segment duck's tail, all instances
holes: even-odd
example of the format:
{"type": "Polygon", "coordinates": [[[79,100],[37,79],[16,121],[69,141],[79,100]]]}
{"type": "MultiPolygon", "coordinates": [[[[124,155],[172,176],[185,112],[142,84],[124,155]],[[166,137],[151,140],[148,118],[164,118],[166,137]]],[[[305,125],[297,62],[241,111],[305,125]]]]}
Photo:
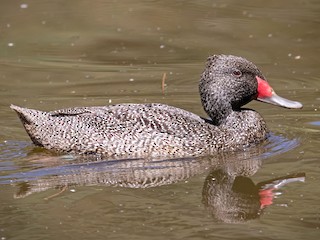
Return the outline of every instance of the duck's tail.
{"type": "Polygon", "coordinates": [[[36,110],[25,108],[24,108],[14,105],[11,104],[10,107],[12,109],[17,113],[23,124],[23,125],[35,123],[38,121],[39,115],[42,115],[43,112],[36,110]]]}
{"type": "Polygon", "coordinates": [[[30,137],[33,142],[37,145],[42,146],[42,140],[41,127],[38,126],[41,126],[46,122],[48,114],[45,112],[37,110],[25,108],[20,107],[15,105],[11,105],[10,108],[14,110],[18,115],[26,131],[30,137]]]}

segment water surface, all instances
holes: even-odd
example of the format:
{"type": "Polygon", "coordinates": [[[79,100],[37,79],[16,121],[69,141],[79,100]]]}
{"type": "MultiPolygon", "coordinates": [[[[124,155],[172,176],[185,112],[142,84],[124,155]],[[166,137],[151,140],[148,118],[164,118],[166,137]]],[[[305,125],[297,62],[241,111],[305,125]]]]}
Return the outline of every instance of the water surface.
{"type": "Polygon", "coordinates": [[[320,239],[319,181],[320,106],[319,40],[320,4],[316,1],[221,1],[6,1],[1,4],[0,15],[0,122],[2,129],[0,137],[0,239],[88,239],[151,239],[320,239]],[[239,55],[251,60],[259,66],[275,90],[279,95],[304,103],[304,109],[288,110],[257,102],[247,104],[264,115],[272,134],[265,143],[240,153],[197,159],[192,158],[148,161],[139,159],[118,161],[95,161],[91,159],[79,159],[72,156],[59,156],[33,146],[14,112],[8,106],[13,104],[45,110],[50,110],[74,106],[89,106],[128,102],[159,102],[176,106],[205,116],[199,100],[197,84],[207,56],[220,53],[239,55]],[[166,87],[162,89],[161,82],[166,73],[166,87]]]}

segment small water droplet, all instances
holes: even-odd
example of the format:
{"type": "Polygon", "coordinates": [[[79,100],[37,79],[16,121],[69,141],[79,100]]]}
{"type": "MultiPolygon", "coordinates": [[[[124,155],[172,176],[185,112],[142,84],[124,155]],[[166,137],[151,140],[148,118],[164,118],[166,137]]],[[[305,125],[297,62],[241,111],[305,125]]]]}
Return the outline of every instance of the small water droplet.
{"type": "Polygon", "coordinates": [[[28,4],[24,3],[20,5],[21,10],[22,9],[24,9],[28,8],[28,4]]]}

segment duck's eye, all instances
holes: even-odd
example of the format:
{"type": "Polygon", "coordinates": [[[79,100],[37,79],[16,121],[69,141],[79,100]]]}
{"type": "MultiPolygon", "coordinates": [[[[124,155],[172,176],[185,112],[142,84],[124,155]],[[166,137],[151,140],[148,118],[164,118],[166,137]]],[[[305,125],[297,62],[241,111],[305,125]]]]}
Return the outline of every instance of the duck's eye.
{"type": "Polygon", "coordinates": [[[242,72],[239,70],[233,70],[232,74],[237,77],[241,77],[242,76],[242,72]]]}

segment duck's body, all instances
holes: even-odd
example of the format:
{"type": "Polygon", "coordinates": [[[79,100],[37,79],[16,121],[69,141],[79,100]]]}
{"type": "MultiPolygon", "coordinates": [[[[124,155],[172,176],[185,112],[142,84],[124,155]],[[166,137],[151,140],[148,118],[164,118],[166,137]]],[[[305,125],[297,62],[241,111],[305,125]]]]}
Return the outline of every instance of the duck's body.
{"type": "MultiPolygon", "coordinates": [[[[47,112],[23,108],[12,105],[11,108],[17,112],[26,130],[34,143],[43,147],[61,152],[70,152],[86,154],[95,153],[110,157],[159,157],[170,156],[174,157],[208,155],[220,151],[233,151],[264,140],[267,134],[266,123],[258,113],[249,109],[242,109],[241,106],[253,99],[263,100],[269,93],[258,91],[259,85],[262,75],[255,65],[242,58],[232,56],[218,55],[208,59],[207,66],[200,80],[200,95],[205,110],[210,117],[210,121],[188,111],[162,104],[122,104],[99,107],[79,107],[47,112]],[[237,76],[236,70],[241,72],[241,76],[237,76]],[[244,81],[239,78],[245,76],[244,81]],[[228,69],[231,69],[229,77],[228,69]]],[[[302,107],[299,103],[286,100],[285,104],[271,102],[286,107],[302,107]]],[[[270,96],[267,96],[265,101],[270,102],[270,96]]]]}
{"type": "Polygon", "coordinates": [[[121,104],[101,107],[72,108],[50,112],[45,112],[12,106],[13,109],[22,114],[21,120],[34,143],[39,146],[64,152],[97,153],[112,157],[129,157],[190,156],[210,154],[219,151],[235,150],[263,140],[266,136],[266,126],[265,122],[258,113],[250,110],[245,110],[233,114],[228,122],[222,126],[213,125],[210,120],[206,120],[190,112],[170,106],[161,104],[121,104]],[[258,120],[253,123],[250,119],[258,120]]]}

